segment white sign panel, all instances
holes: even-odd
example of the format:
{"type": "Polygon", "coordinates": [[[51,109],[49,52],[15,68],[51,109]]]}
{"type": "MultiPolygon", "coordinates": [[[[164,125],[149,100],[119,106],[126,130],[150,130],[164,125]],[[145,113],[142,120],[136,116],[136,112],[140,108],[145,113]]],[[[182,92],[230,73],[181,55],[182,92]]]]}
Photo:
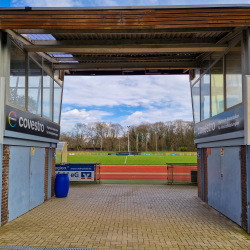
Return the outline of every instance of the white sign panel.
{"type": "Polygon", "coordinates": [[[68,174],[69,178],[70,181],[85,182],[94,182],[94,166],[96,165],[88,164],[90,165],[76,164],[68,164],[70,165],[64,164],[66,165],[56,165],[56,174],[68,174]]]}

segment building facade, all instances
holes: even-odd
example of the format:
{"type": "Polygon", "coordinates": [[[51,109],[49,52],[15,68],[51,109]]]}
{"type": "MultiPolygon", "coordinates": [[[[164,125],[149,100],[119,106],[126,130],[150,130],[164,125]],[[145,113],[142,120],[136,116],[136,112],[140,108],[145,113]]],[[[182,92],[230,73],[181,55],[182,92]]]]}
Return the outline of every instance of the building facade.
{"type": "Polygon", "coordinates": [[[195,143],[197,148],[198,168],[198,195],[201,199],[239,225],[249,232],[249,188],[250,182],[249,175],[250,171],[249,164],[249,124],[249,57],[249,29],[246,29],[240,34],[233,38],[230,42],[227,50],[222,53],[212,53],[202,61],[200,69],[193,70],[190,74],[190,83],[192,96],[193,114],[195,125],[195,143]]]}
{"type": "Polygon", "coordinates": [[[63,82],[57,76],[57,72],[53,71],[52,65],[53,63],[43,56],[37,53],[29,54],[23,50],[23,44],[5,32],[0,31],[0,142],[0,210],[1,226],[25,213],[54,196],[55,166],[55,149],[59,140],[60,130],[60,119],[63,82]]]}

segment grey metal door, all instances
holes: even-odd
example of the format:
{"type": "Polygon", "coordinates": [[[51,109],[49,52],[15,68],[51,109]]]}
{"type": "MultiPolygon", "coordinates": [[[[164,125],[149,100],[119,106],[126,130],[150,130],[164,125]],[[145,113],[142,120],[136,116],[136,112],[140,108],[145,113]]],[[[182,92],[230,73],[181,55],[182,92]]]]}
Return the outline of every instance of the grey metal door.
{"type": "Polygon", "coordinates": [[[208,204],[241,226],[241,213],[242,209],[241,204],[241,161],[239,156],[240,154],[240,147],[224,147],[224,156],[221,156],[221,148],[211,148],[211,155],[208,155],[207,163],[208,185],[208,204]]]}
{"type": "Polygon", "coordinates": [[[9,216],[8,221],[11,221],[25,213],[29,211],[29,178],[30,170],[29,172],[30,149],[29,147],[25,147],[11,146],[10,149],[9,173],[9,183],[8,200],[8,204],[9,216]]]}
{"type": "Polygon", "coordinates": [[[241,226],[241,214],[242,210],[241,201],[241,161],[239,155],[240,151],[240,147],[224,147],[224,156],[221,156],[221,212],[229,218],[241,226]]]}
{"type": "Polygon", "coordinates": [[[219,211],[221,210],[220,206],[221,194],[221,175],[220,152],[220,148],[211,148],[211,153],[212,154],[208,155],[207,162],[207,166],[208,186],[208,204],[214,208],[219,211]]]}
{"type": "Polygon", "coordinates": [[[30,155],[30,202],[29,209],[32,209],[37,206],[43,203],[44,201],[44,189],[45,163],[45,148],[35,148],[34,155],[30,155]]]}

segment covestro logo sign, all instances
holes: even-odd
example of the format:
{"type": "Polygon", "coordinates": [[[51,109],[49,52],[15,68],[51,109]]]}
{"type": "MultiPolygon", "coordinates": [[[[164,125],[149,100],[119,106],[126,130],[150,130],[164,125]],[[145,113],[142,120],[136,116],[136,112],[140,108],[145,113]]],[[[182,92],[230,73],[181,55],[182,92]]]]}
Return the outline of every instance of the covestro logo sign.
{"type": "Polygon", "coordinates": [[[8,120],[9,124],[13,129],[16,125],[17,117],[15,112],[13,111],[11,111],[8,116],[8,120]]]}
{"type": "Polygon", "coordinates": [[[41,137],[51,138],[52,139],[59,140],[60,130],[60,126],[43,118],[34,115],[28,112],[23,111],[10,106],[6,105],[6,130],[10,130],[9,131],[21,133],[33,135],[41,137]]]}
{"type": "Polygon", "coordinates": [[[19,127],[22,127],[27,128],[32,130],[44,132],[44,124],[40,123],[39,121],[37,122],[26,118],[20,117],[19,120],[19,127]]]}

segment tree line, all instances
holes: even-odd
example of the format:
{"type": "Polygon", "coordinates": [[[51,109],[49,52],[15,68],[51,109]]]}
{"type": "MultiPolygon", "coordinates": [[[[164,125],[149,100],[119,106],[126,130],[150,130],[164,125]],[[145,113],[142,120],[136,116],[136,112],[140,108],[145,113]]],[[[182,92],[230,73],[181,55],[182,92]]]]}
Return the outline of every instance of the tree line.
{"type": "Polygon", "coordinates": [[[119,123],[97,122],[85,124],[86,123],[77,123],[71,131],[67,132],[62,132],[60,136],[60,141],[66,141],[68,144],[68,149],[77,151],[84,150],[118,151],[128,151],[128,138],[129,140],[129,151],[195,151],[194,138],[194,131],[193,122],[189,122],[180,120],[175,120],[177,121],[149,123],[142,123],[139,125],[123,126],[119,123]]]}

